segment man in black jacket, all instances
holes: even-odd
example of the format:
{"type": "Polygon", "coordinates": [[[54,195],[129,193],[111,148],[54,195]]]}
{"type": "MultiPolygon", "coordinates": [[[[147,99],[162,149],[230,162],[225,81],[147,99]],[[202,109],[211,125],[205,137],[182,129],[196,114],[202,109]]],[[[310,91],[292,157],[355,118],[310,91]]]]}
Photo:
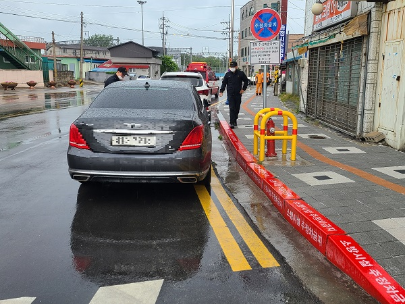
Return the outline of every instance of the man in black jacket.
{"type": "Polygon", "coordinates": [[[222,97],[225,87],[227,87],[227,97],[229,102],[230,114],[230,127],[233,129],[237,124],[238,115],[240,110],[241,100],[242,95],[246,89],[248,85],[248,79],[245,73],[237,68],[237,62],[233,61],[230,64],[230,71],[227,72],[224,77],[222,83],[219,96],[222,97]]]}
{"type": "Polygon", "coordinates": [[[116,73],[108,78],[105,82],[104,88],[108,86],[110,84],[124,79],[125,76],[128,75],[127,69],[124,67],[119,67],[116,73]]]}

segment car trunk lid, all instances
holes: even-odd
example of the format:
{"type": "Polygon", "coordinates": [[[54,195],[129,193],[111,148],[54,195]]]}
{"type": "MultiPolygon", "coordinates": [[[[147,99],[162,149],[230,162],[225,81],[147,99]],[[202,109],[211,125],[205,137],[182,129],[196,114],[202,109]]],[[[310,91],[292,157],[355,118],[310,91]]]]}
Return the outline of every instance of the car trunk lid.
{"type": "Polygon", "coordinates": [[[190,132],[197,124],[194,120],[194,115],[192,111],[184,110],[148,110],[118,109],[89,109],[86,114],[81,116],[75,123],[90,149],[95,152],[108,153],[140,153],[144,154],[155,153],[172,153],[178,150],[184,140],[190,132]]]}

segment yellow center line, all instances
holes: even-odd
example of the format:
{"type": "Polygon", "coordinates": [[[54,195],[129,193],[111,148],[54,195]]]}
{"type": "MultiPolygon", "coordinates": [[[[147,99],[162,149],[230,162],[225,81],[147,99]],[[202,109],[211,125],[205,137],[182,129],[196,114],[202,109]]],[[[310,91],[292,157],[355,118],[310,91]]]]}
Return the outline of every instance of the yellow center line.
{"type": "Polygon", "coordinates": [[[221,103],[226,101],[227,100],[225,97],[224,99],[220,100],[215,103],[211,104],[210,106],[215,106],[221,103]]]}
{"type": "Polygon", "coordinates": [[[206,215],[222,249],[233,271],[239,271],[250,270],[252,269],[245,257],[236,241],[233,237],[231,233],[215,204],[212,200],[205,186],[201,185],[195,185],[195,189],[199,198],[206,215]]]}
{"type": "Polygon", "coordinates": [[[279,266],[279,264],[248,223],[227,194],[213,172],[212,177],[211,186],[224,209],[228,216],[231,220],[248,247],[256,258],[259,263],[263,268],[274,267],[279,266]]]}

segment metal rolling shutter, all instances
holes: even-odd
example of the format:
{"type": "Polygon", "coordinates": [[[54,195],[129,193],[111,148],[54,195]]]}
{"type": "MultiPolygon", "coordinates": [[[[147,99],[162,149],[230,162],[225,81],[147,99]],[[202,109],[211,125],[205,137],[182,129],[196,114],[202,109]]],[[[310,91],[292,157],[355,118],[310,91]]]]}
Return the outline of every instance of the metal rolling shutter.
{"type": "Polygon", "coordinates": [[[310,49],[309,64],[309,77],[307,103],[307,115],[351,134],[356,134],[357,122],[357,109],[359,100],[360,82],[362,56],[363,36],[342,42],[328,45],[317,48],[310,49]]]}

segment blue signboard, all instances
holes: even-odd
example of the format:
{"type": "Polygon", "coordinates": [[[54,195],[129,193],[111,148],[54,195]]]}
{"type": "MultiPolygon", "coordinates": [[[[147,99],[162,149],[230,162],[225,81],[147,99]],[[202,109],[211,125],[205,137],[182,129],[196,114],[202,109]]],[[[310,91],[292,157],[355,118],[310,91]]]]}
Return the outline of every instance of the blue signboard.
{"type": "Polygon", "coordinates": [[[267,8],[259,11],[254,15],[251,21],[251,31],[253,36],[257,39],[262,41],[266,41],[274,39],[278,35],[280,31],[281,25],[281,19],[279,14],[274,10],[267,8]]]}
{"type": "Polygon", "coordinates": [[[280,34],[279,32],[280,46],[280,53],[281,59],[280,57],[281,62],[283,62],[285,58],[286,48],[286,25],[283,24],[281,27],[280,34]]]}

